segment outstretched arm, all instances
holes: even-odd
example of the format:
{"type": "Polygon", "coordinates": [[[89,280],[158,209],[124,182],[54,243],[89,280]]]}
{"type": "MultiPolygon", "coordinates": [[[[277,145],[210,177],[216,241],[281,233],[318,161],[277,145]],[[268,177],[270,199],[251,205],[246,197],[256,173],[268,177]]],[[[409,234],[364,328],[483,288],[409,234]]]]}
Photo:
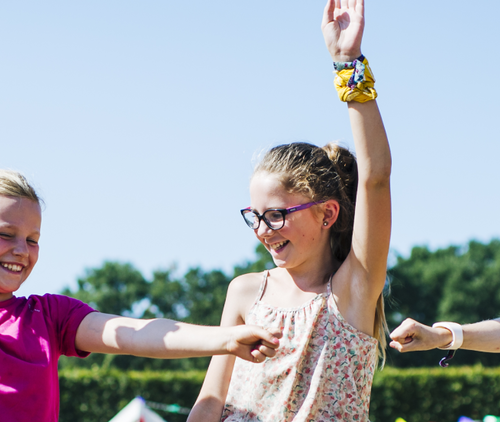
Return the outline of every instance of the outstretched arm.
{"type": "Polygon", "coordinates": [[[273,333],[258,327],[241,325],[233,327],[210,327],[187,324],[165,319],[143,320],[93,312],[87,315],[83,320],[78,329],[75,342],[77,349],[82,351],[115,354],[126,354],[145,357],[168,359],[205,356],[225,354],[232,354],[244,359],[255,362],[262,362],[267,357],[275,356],[275,349],[279,346],[278,333],[273,333]]]}
{"type": "MultiPolygon", "coordinates": [[[[352,245],[351,253],[348,258],[352,273],[350,278],[357,283],[356,290],[361,292],[361,302],[366,303],[367,299],[374,304],[381,293],[385,282],[387,257],[389,248],[391,224],[390,180],[391,166],[391,157],[386,133],[376,101],[371,100],[366,102],[348,101],[348,107],[358,163],[358,184],[352,245]]],[[[363,0],[328,0],[323,16],[322,29],[326,44],[334,62],[351,62],[361,56],[361,43],[365,21],[363,0]]]]}
{"type": "MultiPolygon", "coordinates": [[[[392,341],[389,346],[402,353],[416,351],[422,351],[445,347],[452,341],[452,335],[451,331],[445,328],[434,328],[420,323],[412,319],[408,318],[390,334],[392,341]]],[[[461,349],[471,350],[494,353],[500,353],[500,319],[495,319],[462,326],[463,334],[463,343],[461,349]]]]}

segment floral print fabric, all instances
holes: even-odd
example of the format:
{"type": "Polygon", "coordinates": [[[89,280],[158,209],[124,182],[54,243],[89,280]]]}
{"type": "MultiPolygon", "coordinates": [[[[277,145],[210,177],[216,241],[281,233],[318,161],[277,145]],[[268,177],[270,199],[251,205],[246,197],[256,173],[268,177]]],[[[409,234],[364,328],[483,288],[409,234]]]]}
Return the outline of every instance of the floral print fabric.
{"type": "Polygon", "coordinates": [[[256,301],[249,312],[246,323],[266,327],[280,327],[284,334],[276,356],[261,364],[254,364],[237,358],[235,364],[221,421],[276,422],[295,422],[368,421],[371,386],[377,359],[377,340],[357,330],[346,322],[338,310],[328,283],[328,292],[319,295],[299,308],[276,308],[261,302],[267,279],[266,273],[256,301]]]}

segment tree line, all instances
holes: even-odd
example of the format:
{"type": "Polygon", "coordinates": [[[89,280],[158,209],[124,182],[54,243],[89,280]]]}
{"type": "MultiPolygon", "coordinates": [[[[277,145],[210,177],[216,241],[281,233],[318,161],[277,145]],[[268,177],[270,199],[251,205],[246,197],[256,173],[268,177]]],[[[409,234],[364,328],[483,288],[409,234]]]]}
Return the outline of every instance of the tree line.
{"type": "MultiPolygon", "coordinates": [[[[433,251],[424,246],[414,247],[408,257],[396,255],[394,262],[389,268],[385,290],[386,314],[390,329],[394,329],[404,318],[410,317],[429,325],[437,321],[455,321],[461,323],[468,323],[497,317],[500,313],[500,240],[494,239],[487,243],[473,241],[461,246],[451,246],[433,251]]],[[[175,270],[157,270],[149,281],[130,263],[106,262],[100,267],[86,270],[83,277],[77,279],[77,290],[64,289],[61,293],[82,300],[102,312],[146,318],[163,317],[197,324],[212,325],[219,324],[228,284],[234,277],[249,272],[259,272],[274,267],[272,259],[264,247],[260,244],[256,249],[255,259],[234,267],[231,275],[219,270],[206,271],[198,267],[191,268],[183,275],[178,275],[175,270]]],[[[75,358],[61,358],[61,367],[81,366],[90,367],[94,366],[127,369],[204,369],[208,364],[209,358],[174,360],[158,360],[134,357],[92,354],[89,358],[83,360],[75,358]]],[[[387,365],[400,367],[435,366],[445,352],[437,351],[402,354],[389,349],[387,365]]],[[[495,366],[500,363],[500,355],[458,351],[452,365],[474,365],[495,366]]]]}

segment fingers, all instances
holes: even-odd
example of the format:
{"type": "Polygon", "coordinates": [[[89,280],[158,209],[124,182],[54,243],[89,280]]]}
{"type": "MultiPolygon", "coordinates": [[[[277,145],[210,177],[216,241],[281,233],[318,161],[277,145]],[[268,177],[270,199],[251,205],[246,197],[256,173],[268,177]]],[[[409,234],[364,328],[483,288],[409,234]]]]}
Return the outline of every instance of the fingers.
{"type": "Polygon", "coordinates": [[[322,22],[321,27],[323,28],[328,25],[328,24],[334,20],[334,13],[336,5],[335,4],[340,0],[327,0],[327,2],[324,10],[322,22]]]}
{"type": "Polygon", "coordinates": [[[395,349],[402,353],[408,352],[414,350],[414,349],[411,344],[413,342],[413,338],[409,337],[405,339],[402,342],[394,340],[389,343],[390,347],[395,349]]]}
{"type": "Polygon", "coordinates": [[[275,356],[276,356],[276,349],[272,347],[269,347],[263,344],[260,344],[254,348],[251,352],[251,353],[254,358],[258,356],[261,360],[259,360],[259,362],[263,362],[266,358],[271,358],[275,356]]]}
{"type": "Polygon", "coordinates": [[[393,341],[388,345],[404,354],[404,352],[429,350],[439,346],[438,334],[437,330],[416,321],[410,318],[408,318],[390,334],[390,337],[393,341]]]}
{"type": "Polygon", "coordinates": [[[390,334],[390,338],[403,344],[409,342],[405,339],[409,338],[411,339],[414,335],[416,331],[416,326],[417,322],[410,318],[408,318],[390,334]]]}
{"type": "Polygon", "coordinates": [[[256,332],[257,336],[261,339],[261,343],[268,348],[275,349],[279,347],[279,340],[282,336],[281,330],[274,328],[268,328],[266,329],[258,327],[255,327],[256,332]]]}
{"type": "Polygon", "coordinates": [[[360,16],[364,16],[364,0],[356,0],[354,8],[356,11],[360,16]]]}
{"type": "Polygon", "coordinates": [[[258,350],[256,349],[251,352],[251,353],[253,360],[254,363],[263,363],[266,359],[267,357],[258,350]]]}
{"type": "Polygon", "coordinates": [[[402,353],[409,351],[411,351],[412,347],[410,344],[414,341],[414,338],[416,330],[416,326],[417,322],[411,319],[407,319],[399,326],[389,335],[392,340],[389,344],[390,347],[395,349],[402,353]]]}
{"type": "Polygon", "coordinates": [[[256,363],[262,363],[268,358],[273,358],[276,354],[276,350],[280,344],[279,340],[282,336],[281,329],[272,327],[264,328],[253,326],[255,327],[246,327],[253,331],[256,341],[251,347],[250,353],[252,361],[256,363]]]}

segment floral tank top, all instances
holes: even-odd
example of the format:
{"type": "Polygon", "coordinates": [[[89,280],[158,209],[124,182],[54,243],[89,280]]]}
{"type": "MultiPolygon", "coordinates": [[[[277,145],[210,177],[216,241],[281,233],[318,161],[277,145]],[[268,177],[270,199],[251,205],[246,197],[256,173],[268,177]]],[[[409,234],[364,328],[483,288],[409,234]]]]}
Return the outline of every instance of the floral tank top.
{"type": "Polygon", "coordinates": [[[373,375],[377,361],[377,340],[349,325],[338,310],[328,282],[328,293],[322,293],[298,308],[279,308],[271,306],[261,301],[267,282],[268,272],[266,272],[256,300],[248,314],[246,323],[266,327],[280,327],[284,333],[276,357],[268,358],[263,364],[256,364],[236,358],[228,393],[221,421],[276,422],[331,422],[367,422],[369,417],[369,404],[373,375]]]}

